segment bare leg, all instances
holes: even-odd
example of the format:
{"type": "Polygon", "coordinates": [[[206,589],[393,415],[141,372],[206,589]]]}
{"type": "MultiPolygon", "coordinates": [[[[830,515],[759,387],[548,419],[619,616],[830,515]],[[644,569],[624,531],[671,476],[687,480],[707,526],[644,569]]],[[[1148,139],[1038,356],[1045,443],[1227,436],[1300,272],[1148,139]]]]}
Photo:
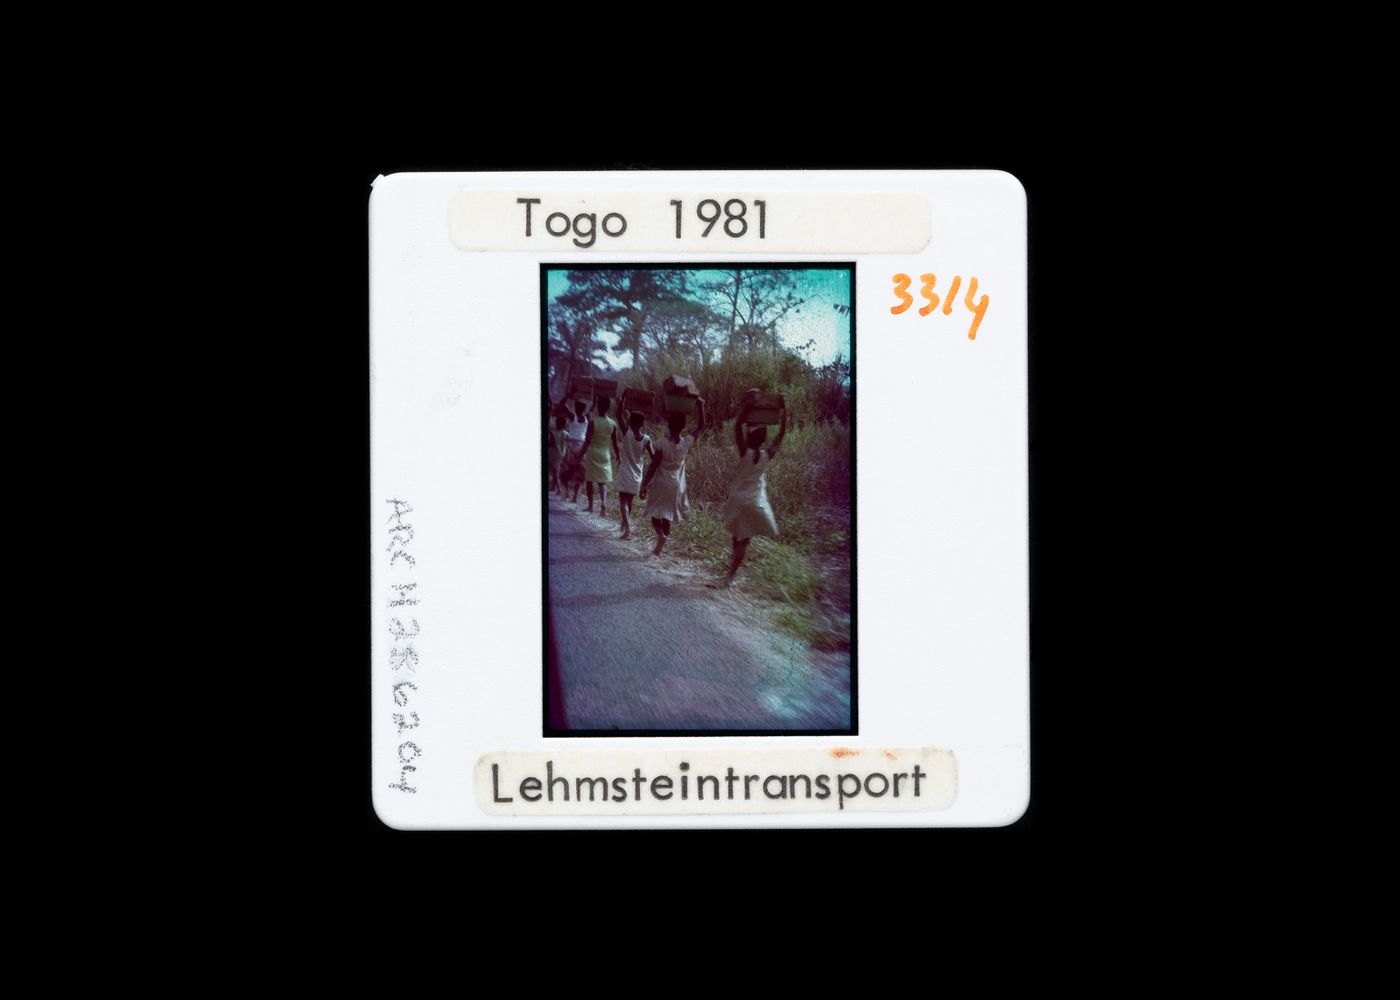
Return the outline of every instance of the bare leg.
{"type": "Polygon", "coordinates": [[[722,586],[726,587],[730,586],[735,575],[746,554],[750,539],[738,539],[737,537],[732,540],[733,548],[732,560],[728,575],[723,581],[722,586]]]}
{"type": "Polygon", "coordinates": [[[625,492],[619,492],[619,505],[621,517],[621,524],[622,530],[621,539],[628,539],[630,536],[629,516],[633,495],[625,492]]]}
{"type": "Polygon", "coordinates": [[[594,484],[591,480],[586,483],[586,488],[588,501],[587,512],[593,512],[594,488],[594,484]]]}
{"type": "Polygon", "coordinates": [[[653,550],[653,555],[660,555],[669,534],[669,523],[665,519],[657,518],[652,518],[652,523],[657,536],[656,544],[653,550]]]}

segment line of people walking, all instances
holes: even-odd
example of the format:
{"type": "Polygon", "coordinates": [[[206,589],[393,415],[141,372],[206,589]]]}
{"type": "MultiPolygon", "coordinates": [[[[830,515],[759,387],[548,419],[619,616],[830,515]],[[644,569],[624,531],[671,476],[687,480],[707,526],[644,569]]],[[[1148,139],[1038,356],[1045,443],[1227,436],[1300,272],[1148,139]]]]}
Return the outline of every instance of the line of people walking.
{"type": "MultiPolygon", "coordinates": [[[[586,490],[587,512],[593,513],[596,487],[599,515],[607,518],[607,490],[612,485],[617,495],[622,540],[630,538],[634,498],[643,500],[656,537],[652,555],[661,555],[674,524],[692,515],[685,480],[685,460],[706,427],[704,398],[697,399],[694,430],[685,434],[687,417],[678,411],[667,415],[667,434],[657,441],[643,431],[645,414],[621,408],[621,423],[608,416],[613,400],[602,396],[592,404],[576,399],[572,416],[557,415],[548,433],[549,492],[577,504],[581,491],[586,490]]],[[[747,392],[735,417],[735,441],[738,457],[731,489],[721,517],[732,538],[732,558],[728,574],[716,585],[729,587],[747,552],[750,539],[757,536],[777,537],[779,531],[766,490],[766,473],[786,434],[787,414],[784,407],[774,442],[765,448],[767,425],[746,425],[744,418],[760,393],[756,388],[747,392]]]]}

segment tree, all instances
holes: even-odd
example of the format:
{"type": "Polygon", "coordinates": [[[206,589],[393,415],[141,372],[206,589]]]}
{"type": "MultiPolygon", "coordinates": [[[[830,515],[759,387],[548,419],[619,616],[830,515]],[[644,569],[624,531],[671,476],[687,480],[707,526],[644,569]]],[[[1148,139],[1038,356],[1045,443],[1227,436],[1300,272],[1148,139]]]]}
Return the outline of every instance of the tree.
{"type": "Polygon", "coordinates": [[[649,353],[686,356],[703,368],[707,366],[717,345],[713,340],[714,332],[723,323],[705,303],[690,299],[678,298],[657,303],[648,313],[643,331],[642,345],[649,353]]]}
{"type": "Polygon", "coordinates": [[[688,298],[686,271],[672,269],[584,270],[567,272],[571,288],[557,299],[557,304],[593,319],[599,328],[615,331],[619,338],[617,350],[631,353],[634,367],[639,363],[643,336],[649,315],[662,303],[673,303],[688,298]]]}
{"type": "Polygon", "coordinates": [[[551,403],[560,402],[567,394],[570,381],[575,374],[594,374],[596,362],[600,361],[607,345],[597,336],[598,328],[593,317],[555,303],[550,307],[547,345],[549,389],[551,403]]]}
{"type": "Polygon", "coordinates": [[[715,305],[717,313],[724,313],[727,305],[728,321],[728,335],[725,345],[725,350],[733,350],[736,345],[736,337],[739,320],[739,299],[743,286],[743,276],[745,272],[741,268],[725,272],[725,277],[721,280],[702,282],[701,289],[710,296],[715,305]]]}
{"type": "Polygon", "coordinates": [[[792,271],[771,269],[734,269],[726,272],[723,279],[702,283],[701,287],[711,298],[717,311],[724,312],[727,306],[729,317],[729,333],[726,350],[744,349],[753,350],[765,343],[770,344],[770,355],[775,361],[778,356],[778,324],[789,312],[798,311],[805,300],[796,294],[797,277],[792,271]]]}

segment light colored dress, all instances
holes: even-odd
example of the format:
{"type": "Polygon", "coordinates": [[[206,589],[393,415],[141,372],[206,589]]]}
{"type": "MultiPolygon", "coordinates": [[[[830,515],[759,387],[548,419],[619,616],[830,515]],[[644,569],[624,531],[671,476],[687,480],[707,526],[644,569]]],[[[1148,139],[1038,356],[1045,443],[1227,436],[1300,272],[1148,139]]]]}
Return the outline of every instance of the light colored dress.
{"type": "Polygon", "coordinates": [[[581,454],[584,448],[584,438],[586,433],[587,419],[580,420],[572,416],[566,423],[565,431],[566,445],[566,454],[573,453],[575,458],[581,458],[581,454]]]}
{"type": "Polygon", "coordinates": [[[684,435],[678,444],[667,436],[654,443],[655,461],[660,461],[660,467],[649,482],[646,516],[676,522],[688,517],[684,495],[684,463],[689,450],[695,441],[694,435],[684,435]]]}
{"type": "Polygon", "coordinates": [[[556,476],[560,470],[565,453],[566,435],[563,430],[551,427],[548,433],[548,468],[556,476]]]}
{"type": "Polygon", "coordinates": [[[560,473],[561,481],[571,483],[582,483],[584,476],[583,462],[584,458],[584,436],[587,422],[570,418],[563,433],[564,437],[564,448],[563,459],[560,465],[560,473]]]}
{"type": "Polygon", "coordinates": [[[586,459],[586,481],[592,483],[609,484],[613,481],[612,462],[611,437],[618,424],[612,418],[595,416],[593,420],[593,435],[588,447],[586,459]]]}
{"type": "Polygon", "coordinates": [[[766,494],[766,472],[771,460],[767,449],[759,449],[757,463],[751,450],[740,457],[735,473],[735,479],[723,512],[723,520],[726,528],[733,537],[742,540],[757,536],[776,537],[779,533],[774,514],[766,494]]]}
{"type": "Polygon", "coordinates": [[[581,445],[586,432],[587,418],[580,419],[574,416],[566,420],[565,433],[566,437],[569,442],[581,445]]]}
{"type": "Polygon", "coordinates": [[[643,460],[646,449],[651,446],[651,438],[647,435],[643,434],[639,442],[632,430],[628,429],[622,436],[620,446],[621,460],[616,471],[615,482],[615,490],[619,493],[637,494],[640,490],[640,484],[643,472],[643,460]]]}

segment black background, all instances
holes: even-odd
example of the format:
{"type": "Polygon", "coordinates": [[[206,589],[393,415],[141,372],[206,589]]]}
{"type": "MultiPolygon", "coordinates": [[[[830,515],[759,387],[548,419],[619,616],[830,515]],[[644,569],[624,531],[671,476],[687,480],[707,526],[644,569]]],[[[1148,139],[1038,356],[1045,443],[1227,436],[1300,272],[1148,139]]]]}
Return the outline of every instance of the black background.
{"type": "MultiPolygon", "coordinates": [[[[1122,681],[1140,647],[1119,645],[1111,609],[1124,601],[1101,547],[1127,521],[1102,471],[1121,457],[1114,401],[1125,391],[1104,380],[1122,346],[1108,319],[1117,308],[1104,258],[1113,256],[1113,206],[1122,190],[1102,181],[1102,167],[1070,163],[1062,146],[1055,155],[992,129],[965,149],[950,141],[936,153],[897,136],[846,137],[725,156],[704,155],[685,143],[633,139],[627,154],[590,153],[576,142],[515,142],[507,129],[488,139],[479,129],[428,152],[415,135],[378,133],[370,122],[365,136],[343,134],[313,152],[282,193],[301,243],[282,244],[276,252],[290,256],[288,304],[266,346],[271,378],[280,384],[292,440],[286,474],[296,487],[278,490],[277,508],[312,526],[299,540],[307,609],[298,624],[308,633],[280,651],[301,650],[294,688],[303,722],[300,754],[278,774],[301,819],[291,825],[322,843],[393,842],[389,851],[440,851],[443,843],[525,841],[529,852],[569,858],[579,842],[618,856],[672,849],[681,840],[723,845],[790,838],[816,844],[878,838],[919,854],[984,842],[997,854],[1007,847],[1084,850],[1109,841],[1131,820],[1121,809],[1130,775],[1119,739],[1131,726],[1137,698],[1122,681]],[[710,169],[1003,169],[1017,176],[1027,190],[1029,229],[1032,799],[1026,817],[1007,829],[969,830],[545,833],[453,832],[407,833],[387,829],[374,815],[370,800],[369,557],[372,525],[368,498],[368,200],[373,177],[403,170],[710,169]]],[[[521,669],[537,669],[533,637],[527,637],[521,669]]],[[[888,429],[916,440],[921,427],[888,429]]],[[[533,422],[519,430],[533,444],[533,422]]],[[[918,624],[910,622],[910,642],[917,642],[918,624]]]]}

